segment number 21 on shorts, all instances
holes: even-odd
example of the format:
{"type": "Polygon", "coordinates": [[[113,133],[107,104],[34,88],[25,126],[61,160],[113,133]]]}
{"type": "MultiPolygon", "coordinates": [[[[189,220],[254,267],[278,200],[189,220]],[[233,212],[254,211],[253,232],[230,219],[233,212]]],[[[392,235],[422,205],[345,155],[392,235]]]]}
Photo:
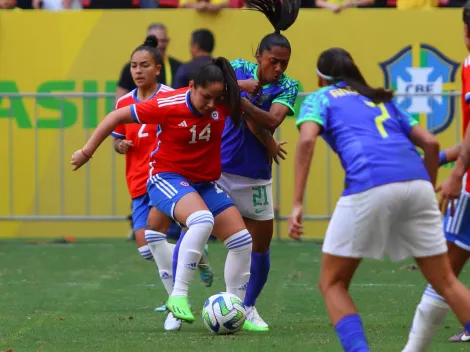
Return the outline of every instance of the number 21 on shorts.
{"type": "Polygon", "coordinates": [[[261,186],[252,187],[253,193],[253,206],[255,207],[263,205],[269,205],[269,204],[266,187],[265,185],[261,186]]]}
{"type": "Polygon", "coordinates": [[[381,113],[381,114],[375,117],[375,123],[378,130],[382,138],[388,138],[388,134],[383,124],[385,121],[391,117],[387,110],[386,106],[382,103],[378,104],[371,102],[366,101],[365,104],[372,108],[379,108],[381,113]]]}

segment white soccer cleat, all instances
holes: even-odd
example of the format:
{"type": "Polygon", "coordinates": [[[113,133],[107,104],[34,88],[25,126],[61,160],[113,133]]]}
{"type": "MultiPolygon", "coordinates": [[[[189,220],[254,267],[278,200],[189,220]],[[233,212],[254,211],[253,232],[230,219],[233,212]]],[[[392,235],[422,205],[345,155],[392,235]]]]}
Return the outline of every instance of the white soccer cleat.
{"type": "Polygon", "coordinates": [[[252,307],[246,307],[246,320],[247,320],[258,327],[264,329],[268,329],[268,324],[262,319],[257,311],[255,306],[250,306],[252,307]]]}
{"type": "Polygon", "coordinates": [[[164,329],[167,331],[176,331],[180,329],[182,325],[182,321],[179,319],[175,318],[172,312],[170,312],[167,317],[164,323],[164,329]]]}

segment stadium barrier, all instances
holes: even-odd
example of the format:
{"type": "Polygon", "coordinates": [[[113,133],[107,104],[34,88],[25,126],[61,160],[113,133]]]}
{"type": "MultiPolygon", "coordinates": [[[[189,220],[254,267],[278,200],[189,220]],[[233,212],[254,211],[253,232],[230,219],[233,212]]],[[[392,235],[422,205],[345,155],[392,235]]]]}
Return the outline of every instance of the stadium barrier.
{"type": "MultiPolygon", "coordinates": [[[[111,111],[115,94],[109,93],[0,93],[0,101],[10,101],[8,115],[16,117],[8,120],[8,127],[3,139],[3,149],[9,152],[0,154],[2,163],[7,169],[0,174],[0,190],[4,200],[0,204],[0,223],[2,232],[11,227],[10,236],[52,235],[63,235],[84,236],[80,231],[88,231],[90,236],[107,235],[111,232],[115,237],[124,234],[122,223],[130,212],[130,202],[126,187],[124,157],[115,152],[108,138],[92,160],[78,172],[71,172],[70,155],[83,145],[98,122],[96,112],[100,107],[106,111],[111,111]],[[14,126],[25,122],[18,115],[18,105],[20,101],[32,113],[28,116],[32,129],[19,129],[14,126]],[[78,113],[82,114],[83,128],[70,128],[72,120],[78,113]],[[43,118],[43,108],[57,110],[54,118],[43,118]],[[85,230],[86,223],[89,228],[85,230]]],[[[314,162],[311,169],[309,186],[305,200],[305,215],[307,232],[322,236],[343,186],[343,174],[337,158],[321,140],[316,148],[314,162]]],[[[295,119],[288,118],[276,132],[276,139],[288,141],[289,154],[286,160],[275,166],[273,189],[276,208],[276,223],[275,234],[278,239],[286,237],[286,222],[290,210],[293,181],[293,160],[297,138],[295,119]]],[[[431,93],[397,94],[397,98],[425,99],[441,105],[446,98],[454,106],[461,92],[431,93]]],[[[297,104],[297,111],[302,101],[309,93],[300,93],[297,104]]],[[[455,123],[455,140],[459,139],[459,123],[455,123]]],[[[436,121],[430,120],[420,122],[434,127],[436,121]]],[[[453,144],[443,140],[443,147],[453,144]]]]}
{"type": "MultiPolygon", "coordinates": [[[[66,235],[97,237],[124,237],[129,226],[121,221],[129,211],[129,198],[125,185],[124,158],[115,154],[109,141],[101,148],[91,164],[79,172],[71,173],[69,166],[70,156],[86,139],[106,112],[113,108],[117,79],[130,54],[144,39],[147,26],[153,22],[166,23],[170,39],[169,54],[183,61],[190,60],[189,37],[196,28],[209,28],[216,36],[215,56],[253,60],[253,54],[262,37],[274,30],[262,14],[243,10],[225,10],[214,16],[184,9],[171,10],[159,9],[144,11],[0,11],[0,119],[0,128],[4,132],[0,141],[0,161],[4,167],[0,175],[0,237],[54,237],[66,235]],[[18,33],[24,33],[25,24],[34,29],[18,41],[18,33]],[[29,95],[21,92],[35,92],[29,95]]],[[[444,148],[460,140],[459,103],[448,93],[460,89],[459,65],[468,54],[462,40],[461,9],[397,11],[393,9],[352,9],[338,15],[325,10],[302,9],[296,22],[285,34],[292,45],[292,55],[287,72],[289,76],[299,80],[302,92],[317,90],[315,63],[321,51],[333,46],[343,47],[351,53],[371,85],[390,87],[400,93],[434,92],[426,98],[418,97],[401,102],[426,127],[437,133],[444,148]]],[[[343,175],[338,159],[320,142],[313,162],[305,212],[316,220],[307,222],[305,238],[322,238],[335,203],[343,187],[343,175]]],[[[278,206],[277,218],[285,220],[291,208],[293,156],[298,133],[293,118],[288,118],[282,125],[279,136],[287,141],[288,158],[275,172],[275,192],[278,206]]],[[[276,236],[286,239],[287,221],[277,221],[276,236]]],[[[446,177],[449,168],[441,169],[440,177],[446,177]]]]}

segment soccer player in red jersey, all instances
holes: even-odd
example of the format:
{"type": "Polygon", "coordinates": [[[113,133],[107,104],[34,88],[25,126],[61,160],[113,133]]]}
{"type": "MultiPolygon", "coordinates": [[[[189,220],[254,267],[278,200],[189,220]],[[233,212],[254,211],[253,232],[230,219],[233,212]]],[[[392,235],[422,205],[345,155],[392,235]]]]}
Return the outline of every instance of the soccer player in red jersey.
{"type": "MultiPolygon", "coordinates": [[[[440,203],[441,210],[444,214],[444,230],[448,248],[448,254],[453,271],[458,276],[470,256],[470,179],[469,175],[470,157],[470,130],[468,126],[470,119],[470,55],[462,65],[462,94],[461,98],[463,123],[462,127],[464,138],[463,142],[440,152],[440,165],[455,161],[457,161],[449,177],[436,189],[441,192],[440,203]]],[[[411,328],[407,345],[403,352],[426,351],[433,337],[444,320],[450,308],[446,301],[434,290],[432,286],[428,285],[417,308],[411,328]]],[[[470,52],[470,1],[466,2],[463,10],[464,32],[464,40],[466,47],[470,52]]],[[[465,327],[462,331],[449,339],[450,342],[470,342],[470,327],[465,327]]]]}
{"type": "MultiPolygon", "coordinates": [[[[175,246],[167,242],[165,234],[171,222],[170,218],[149,205],[150,199],[147,190],[147,183],[149,176],[150,153],[154,150],[157,144],[157,136],[160,131],[159,126],[154,124],[119,124],[111,134],[115,137],[114,146],[116,152],[126,155],[126,176],[129,192],[132,199],[132,219],[133,227],[139,252],[144,259],[155,260],[159,271],[159,275],[169,295],[172,290],[172,257],[175,246]]],[[[162,60],[157,50],[158,41],[155,36],[149,35],[143,45],[134,50],[131,56],[131,73],[137,88],[117,100],[116,109],[151,99],[160,94],[175,90],[167,86],[158,83],[156,78],[161,68],[162,60]]],[[[165,322],[165,330],[178,330],[181,326],[181,321],[173,317],[171,312],[165,322]]],[[[206,258],[204,264],[198,264],[203,279],[213,275],[206,258]]],[[[159,311],[166,311],[166,305],[155,309],[159,311]]],[[[212,276],[209,283],[208,287],[212,282],[212,276]]]]}
{"type": "Polygon", "coordinates": [[[136,122],[141,124],[150,123],[159,124],[162,130],[156,150],[152,154],[151,178],[147,188],[152,205],[188,228],[187,233],[181,243],[180,252],[173,290],[167,304],[175,317],[192,323],[195,318],[191,311],[188,300],[188,290],[205,244],[211,233],[224,242],[228,250],[224,273],[227,291],[237,295],[243,300],[250,274],[251,250],[252,246],[251,237],[244,224],[243,219],[231,200],[214,182],[219,179],[221,172],[221,139],[227,115],[238,125],[242,116],[270,128],[276,123],[275,117],[251,104],[248,100],[242,99],[233,68],[225,58],[217,58],[202,67],[195,80],[191,82],[189,87],[163,94],[155,99],[135,104],[112,112],[105,117],[83,148],[73,154],[71,163],[75,171],[87,162],[102,142],[115,128],[118,124],[136,122]]]}

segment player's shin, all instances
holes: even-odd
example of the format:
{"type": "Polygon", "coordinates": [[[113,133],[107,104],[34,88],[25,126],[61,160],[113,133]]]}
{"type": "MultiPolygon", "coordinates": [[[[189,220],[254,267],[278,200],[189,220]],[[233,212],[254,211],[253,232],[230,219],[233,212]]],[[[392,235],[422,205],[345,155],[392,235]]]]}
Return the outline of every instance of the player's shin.
{"type": "Polygon", "coordinates": [[[224,273],[226,285],[226,291],[236,295],[242,300],[244,300],[247,286],[250,276],[250,265],[251,259],[252,241],[250,233],[245,229],[238,232],[231,236],[223,242],[229,251],[226,260],[224,273]]]}
{"type": "Polygon", "coordinates": [[[172,291],[172,266],[173,246],[167,242],[166,235],[160,232],[155,231],[147,229],[145,232],[145,237],[152,255],[157,265],[159,272],[160,277],[169,295],[172,291]]]}
{"type": "Polygon", "coordinates": [[[249,307],[255,305],[256,301],[265,285],[267,281],[270,269],[270,249],[267,253],[261,253],[251,252],[251,276],[248,285],[246,295],[244,302],[245,306],[249,307]]]}
{"type": "Polygon", "coordinates": [[[188,292],[189,284],[193,279],[205,245],[212,231],[214,223],[213,215],[208,210],[201,210],[193,213],[187,218],[186,223],[188,229],[180,245],[175,281],[171,296],[187,296],[188,292]]]}
{"type": "Polygon", "coordinates": [[[439,327],[443,322],[450,308],[443,298],[435,292],[431,285],[428,285],[416,310],[410,331],[408,341],[403,351],[404,352],[423,352],[427,350],[431,342],[439,327]]]}
{"type": "Polygon", "coordinates": [[[175,280],[177,267],[179,256],[179,250],[183,239],[185,234],[184,230],[180,230],[180,235],[174,249],[173,256],[172,266],[173,280],[173,286],[175,280]]]}

